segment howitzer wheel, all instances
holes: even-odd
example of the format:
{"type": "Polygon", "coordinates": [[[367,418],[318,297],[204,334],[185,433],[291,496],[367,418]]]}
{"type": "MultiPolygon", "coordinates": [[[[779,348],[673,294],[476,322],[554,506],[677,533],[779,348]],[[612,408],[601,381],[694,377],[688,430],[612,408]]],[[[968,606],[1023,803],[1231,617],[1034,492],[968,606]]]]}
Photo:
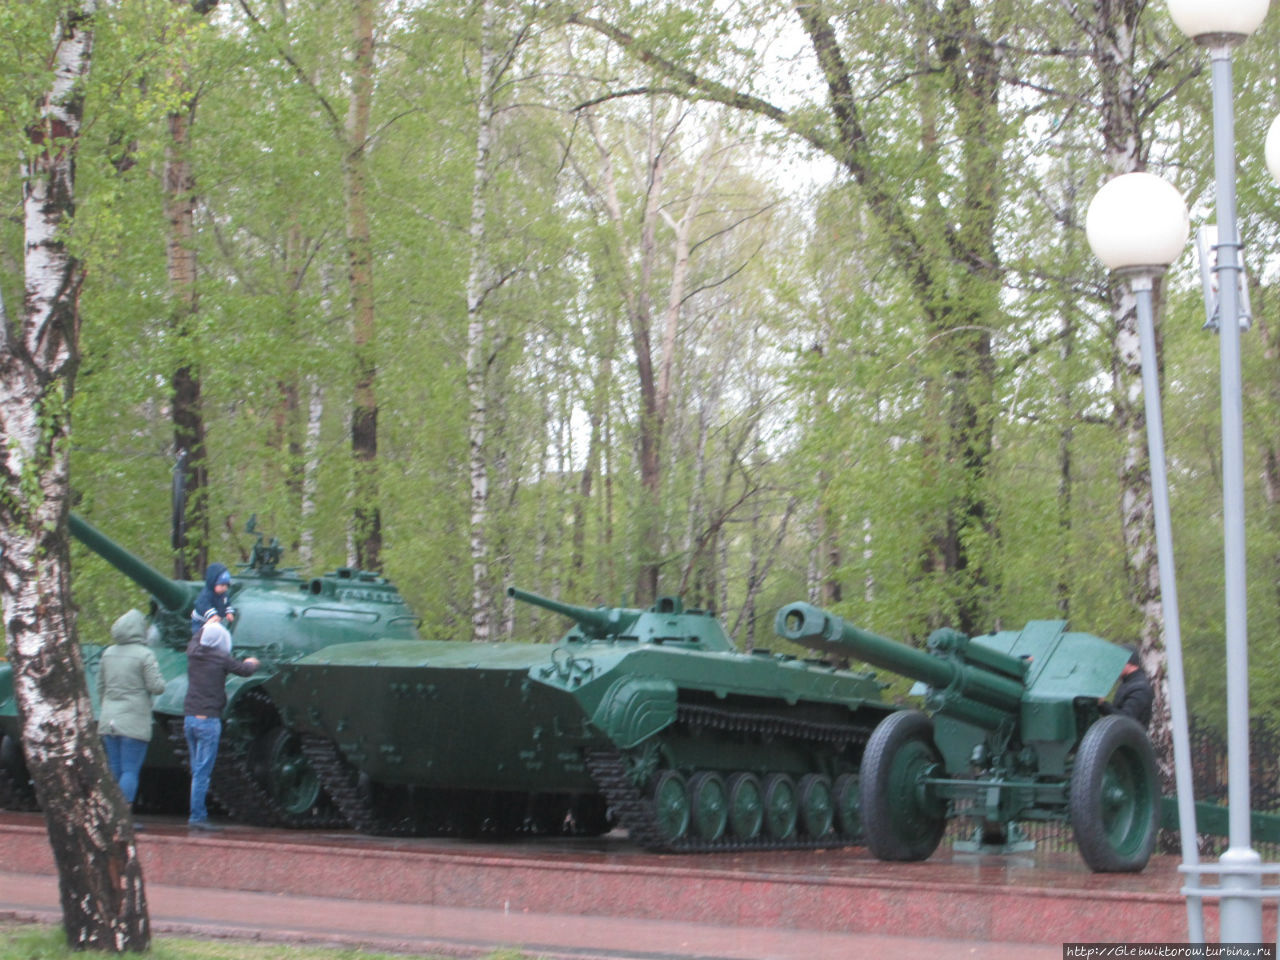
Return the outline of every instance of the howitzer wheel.
{"type": "Polygon", "coordinates": [[[731,775],[728,782],[729,826],[733,836],[745,840],[753,839],[759,835],[764,822],[763,787],[758,777],[751,773],[740,772],[731,775]]]}
{"type": "Polygon", "coordinates": [[[729,816],[726,784],[724,780],[717,772],[702,771],[695,774],[689,781],[689,798],[691,809],[691,827],[694,834],[702,840],[713,842],[725,834],[729,816]]]}
{"type": "Polygon", "coordinates": [[[929,795],[921,781],[936,772],[940,765],[940,756],[933,742],[933,724],[928,716],[916,710],[903,710],[889,715],[876,726],[864,752],[860,776],[862,822],[868,848],[878,859],[896,861],[926,860],[936,849],[945,831],[946,821],[944,806],[929,795]]]}
{"type": "Polygon", "coordinates": [[[788,840],[795,834],[798,814],[797,791],[794,780],[786,774],[776,773],[766,776],[764,783],[764,825],[766,833],[775,840],[781,841],[788,840]]]}
{"type": "Polygon", "coordinates": [[[669,842],[683,837],[687,832],[690,824],[691,816],[689,793],[685,779],[677,771],[666,769],[660,771],[655,778],[651,793],[657,825],[665,841],[669,842]]]}
{"type": "Polygon", "coordinates": [[[1154,750],[1144,729],[1130,717],[1110,714],[1093,724],[1083,737],[1074,762],[1070,781],[1069,808],[1072,827],[1082,857],[1094,872],[1134,872],[1144,869],[1156,843],[1160,795],[1154,750]]]}
{"type": "Polygon", "coordinates": [[[832,833],[835,817],[835,809],[832,785],[829,778],[820,774],[806,774],[801,779],[798,786],[799,816],[800,825],[804,835],[818,839],[832,833]]]}
{"type": "Polygon", "coordinates": [[[846,839],[855,839],[861,836],[862,832],[860,809],[859,782],[857,775],[845,773],[837,777],[834,784],[834,797],[837,828],[846,839]]]}

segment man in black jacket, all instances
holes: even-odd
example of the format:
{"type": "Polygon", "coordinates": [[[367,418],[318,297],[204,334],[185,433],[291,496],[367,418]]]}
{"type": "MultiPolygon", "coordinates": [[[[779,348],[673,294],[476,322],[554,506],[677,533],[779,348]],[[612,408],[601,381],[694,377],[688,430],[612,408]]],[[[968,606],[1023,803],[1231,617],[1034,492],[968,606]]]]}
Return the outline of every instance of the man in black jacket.
{"type": "Polygon", "coordinates": [[[1131,657],[1122,669],[1120,682],[1113,700],[1109,704],[1105,700],[1100,702],[1100,706],[1102,714],[1124,714],[1138,721],[1144,728],[1148,727],[1151,719],[1154,693],[1150,680],[1142,669],[1139,654],[1135,648],[1129,646],[1131,657]]]}
{"type": "Polygon", "coordinates": [[[192,638],[187,648],[188,666],[188,686],[184,704],[184,728],[192,774],[188,828],[199,830],[217,830],[208,820],[206,797],[221,735],[221,717],[227,701],[225,685],[228,672],[248,677],[258,669],[259,661],[251,656],[240,662],[231,655],[232,637],[215,613],[205,624],[202,630],[192,638]]]}

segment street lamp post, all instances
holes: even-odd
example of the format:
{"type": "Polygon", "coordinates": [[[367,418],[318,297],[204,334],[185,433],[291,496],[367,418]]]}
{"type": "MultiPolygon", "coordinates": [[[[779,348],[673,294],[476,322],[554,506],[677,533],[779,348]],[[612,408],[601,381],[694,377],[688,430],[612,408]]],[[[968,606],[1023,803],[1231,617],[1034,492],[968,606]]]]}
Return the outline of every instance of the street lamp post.
{"type": "MultiPolygon", "coordinates": [[[[1086,236],[1095,255],[1109,268],[1129,278],[1136,300],[1158,566],[1164,625],[1164,636],[1183,865],[1192,871],[1198,863],[1188,719],[1173,549],[1157,354],[1152,302],[1154,282],[1184,249],[1190,229],[1187,208],[1179,193],[1162,179],[1147,173],[1130,173],[1112,179],[1095,195],[1086,215],[1086,236]]],[[[1205,942],[1201,898],[1188,896],[1188,940],[1197,943],[1205,942]]]]}
{"type": "Polygon", "coordinates": [[[1222,856],[1220,923],[1222,942],[1258,943],[1262,940],[1261,857],[1251,848],[1249,747],[1248,650],[1245,545],[1243,437],[1239,311],[1240,245],[1237,232],[1231,50],[1259,27],[1266,15],[1270,0],[1168,0],[1170,15],[1181,31],[1209,50],[1212,74],[1218,250],[1219,334],[1223,463],[1222,467],[1225,582],[1225,615],[1229,830],[1228,847],[1222,856]]]}

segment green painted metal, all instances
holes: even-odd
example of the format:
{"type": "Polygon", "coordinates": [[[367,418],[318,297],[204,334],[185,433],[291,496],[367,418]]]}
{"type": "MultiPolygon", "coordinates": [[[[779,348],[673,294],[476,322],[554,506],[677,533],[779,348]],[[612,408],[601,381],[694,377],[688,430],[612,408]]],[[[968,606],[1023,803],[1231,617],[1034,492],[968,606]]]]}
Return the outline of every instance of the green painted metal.
{"type": "Polygon", "coordinates": [[[916,859],[930,855],[946,819],[963,817],[975,821],[981,835],[1012,838],[1015,820],[1057,819],[1071,821],[1087,862],[1098,871],[1132,870],[1144,867],[1154,842],[1158,787],[1154,774],[1154,754],[1144,731],[1127,717],[1102,717],[1098,702],[1113,689],[1130,652],[1088,633],[1068,632],[1063,621],[1032,621],[1021,629],[972,638],[950,629],[936,631],[920,651],[852,625],[810,604],[795,602],[777,612],[775,631],[786,639],[843,659],[864,661],[919,681],[927,716],[911,719],[908,714],[889,716],[869,741],[860,776],[861,812],[873,852],[888,859],[916,859]],[[1100,832],[1088,824],[1105,823],[1100,832]]]}
{"type": "MultiPolygon", "coordinates": [[[[1194,804],[1197,833],[1221,837],[1229,837],[1229,807],[1203,802],[1194,804]]],[[[1271,813],[1252,811],[1251,816],[1251,837],[1254,842],[1280,844],[1280,813],[1271,813]]],[[[1176,797],[1162,797],[1161,810],[1161,828],[1175,831],[1180,829],[1176,797]]]]}
{"type": "MultiPolygon", "coordinates": [[[[331,646],[280,667],[265,689],[328,772],[331,793],[343,793],[343,782],[367,784],[343,799],[349,817],[358,828],[376,832],[465,832],[468,809],[484,808],[482,832],[519,832],[538,819],[518,812],[540,806],[560,811],[555,820],[577,820],[577,808],[613,809],[644,845],[672,849],[738,849],[761,840],[751,811],[762,808],[761,784],[782,774],[794,784],[813,774],[828,783],[856,774],[862,744],[880,718],[892,712],[873,677],[823,662],[761,652],[739,653],[711,613],[685,608],[677,597],[661,597],[649,609],[572,606],[512,588],[510,596],[570,618],[572,624],[556,643],[382,642],[331,646]]],[[[790,844],[815,844],[818,839],[793,830],[783,839],[790,844]]],[[[812,822],[822,823],[817,807],[832,804],[829,790],[813,801],[812,822]]]]}
{"type": "MultiPolygon", "coordinates": [[[[261,686],[279,666],[331,644],[390,639],[418,644],[417,620],[394,585],[379,575],[345,568],[317,577],[305,577],[295,569],[280,567],[281,547],[257,534],[249,562],[235,571],[229,600],[238,613],[231,627],[236,655],[257,657],[263,666],[252,678],[229,677],[223,745],[212,791],[234,817],[250,822],[310,825],[325,803],[296,741],[283,729],[277,709],[261,686]]],[[[180,730],[187,685],[185,649],[190,639],[190,610],[202,583],[170,579],[73,513],[69,525],[72,535],[151,596],[149,642],[166,680],[166,689],[154,702],[155,723],[139,797],[141,803],[185,809],[184,752],[180,730]]],[[[10,664],[0,662],[0,737],[16,745],[20,735],[10,664]]],[[[81,647],[93,709],[98,710],[97,669],[103,646],[84,642],[81,647]]],[[[12,782],[26,775],[15,761],[0,771],[0,805],[20,805],[12,782]]],[[[147,602],[123,599],[121,613],[129,605],[147,608],[147,602]]],[[[9,748],[6,755],[20,759],[20,752],[9,748]]]]}

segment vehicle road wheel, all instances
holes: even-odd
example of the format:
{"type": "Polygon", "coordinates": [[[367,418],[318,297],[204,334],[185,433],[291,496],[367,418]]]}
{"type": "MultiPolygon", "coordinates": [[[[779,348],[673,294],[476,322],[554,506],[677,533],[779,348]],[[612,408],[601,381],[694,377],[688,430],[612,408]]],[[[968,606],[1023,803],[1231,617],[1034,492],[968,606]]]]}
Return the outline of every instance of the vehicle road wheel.
{"type": "Polygon", "coordinates": [[[259,769],[260,778],[270,795],[286,814],[293,816],[304,816],[317,807],[321,800],[321,784],[304,753],[299,738],[285,727],[276,727],[263,738],[260,748],[261,765],[259,769]]]}
{"type": "Polygon", "coordinates": [[[856,840],[861,838],[862,830],[860,811],[859,783],[857,775],[845,773],[837,777],[834,786],[834,798],[837,828],[846,840],[856,840]]]}
{"type": "Polygon", "coordinates": [[[724,779],[716,772],[703,771],[695,774],[689,781],[689,798],[691,809],[691,822],[693,833],[702,840],[712,842],[718,840],[725,832],[728,820],[727,790],[724,779]]]}
{"type": "Polygon", "coordinates": [[[818,774],[806,774],[801,779],[798,786],[798,801],[800,826],[806,836],[813,838],[822,838],[832,832],[835,816],[834,802],[831,782],[828,777],[818,774]]]}
{"type": "Polygon", "coordinates": [[[932,740],[933,726],[929,717],[916,710],[904,710],[889,715],[877,725],[867,744],[860,773],[860,809],[867,848],[881,860],[914,861],[927,859],[937,848],[946,827],[945,806],[932,797],[921,782],[923,778],[936,774],[940,766],[940,756],[932,740]]]}
{"type": "Polygon", "coordinates": [[[766,777],[764,784],[764,809],[765,831],[773,840],[788,840],[795,834],[798,814],[797,793],[795,783],[790,776],[780,773],[774,773],[766,777]]]}
{"type": "Polygon", "coordinates": [[[689,793],[685,779],[677,771],[666,769],[659,772],[654,781],[652,796],[657,823],[663,840],[667,842],[678,840],[686,834],[691,820],[689,793]]]}
{"type": "Polygon", "coordinates": [[[764,819],[763,790],[760,779],[755,775],[744,771],[732,775],[728,782],[728,812],[729,828],[735,837],[745,840],[753,839],[758,836],[762,828],[764,819]]]}
{"type": "Polygon", "coordinates": [[[1144,869],[1155,846],[1158,826],[1159,784],[1153,748],[1144,729],[1132,718],[1122,715],[1109,715],[1094,723],[1083,737],[1074,762],[1070,781],[1069,810],[1073,831],[1082,857],[1094,872],[1134,872],[1144,869]]]}

